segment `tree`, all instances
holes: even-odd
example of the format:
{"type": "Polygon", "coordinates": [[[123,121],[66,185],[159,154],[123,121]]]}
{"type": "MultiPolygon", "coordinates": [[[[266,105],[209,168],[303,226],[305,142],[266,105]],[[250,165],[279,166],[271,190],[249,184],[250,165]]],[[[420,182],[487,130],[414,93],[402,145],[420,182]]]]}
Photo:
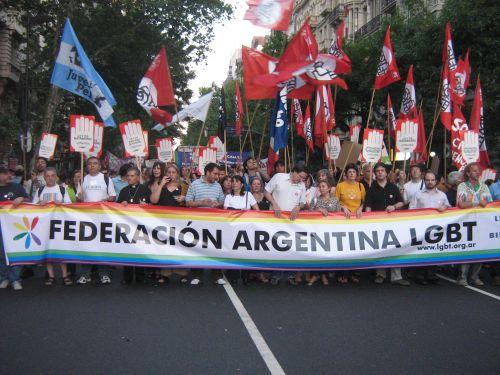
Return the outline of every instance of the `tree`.
{"type": "MultiPolygon", "coordinates": [[[[226,21],[232,15],[232,8],[221,0],[206,1],[198,0],[187,1],[179,0],[162,1],[158,0],[98,2],[88,0],[80,1],[70,0],[64,8],[60,3],[41,0],[4,0],[6,10],[17,11],[22,23],[26,24],[28,13],[31,20],[29,47],[31,60],[29,65],[31,94],[30,98],[32,111],[31,120],[34,134],[40,136],[42,130],[56,132],[65,141],[70,113],[97,114],[92,104],[70,93],[57,89],[51,89],[49,82],[65,19],[69,17],[80,41],[94,66],[110,88],[118,103],[115,107],[114,119],[118,123],[135,118],[141,119],[144,128],[148,130],[153,124],[152,120],[136,101],[137,85],[162,44],[166,47],[176,94],[179,104],[187,101],[193,93],[187,87],[190,79],[194,78],[193,65],[203,60],[209,51],[207,46],[213,37],[213,23],[226,21]]],[[[104,148],[113,150],[121,143],[115,129],[106,129],[104,148]]],[[[170,135],[177,136],[180,131],[175,125],[167,130],[170,135]]],[[[173,113],[175,108],[167,108],[173,113]]],[[[155,133],[150,140],[154,142],[155,133]]]]}

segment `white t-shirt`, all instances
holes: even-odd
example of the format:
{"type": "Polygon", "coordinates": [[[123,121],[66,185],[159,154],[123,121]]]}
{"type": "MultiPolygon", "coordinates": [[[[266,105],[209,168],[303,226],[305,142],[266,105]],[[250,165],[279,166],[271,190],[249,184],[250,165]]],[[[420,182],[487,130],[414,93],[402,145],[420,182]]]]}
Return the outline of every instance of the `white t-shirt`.
{"type": "Polygon", "coordinates": [[[295,184],[291,182],[290,175],[285,173],[276,173],[266,185],[265,190],[271,194],[273,198],[279,206],[280,209],[284,211],[291,211],[300,204],[306,204],[306,191],[305,184],[301,182],[295,184]]]}
{"type": "MultiPolygon", "coordinates": [[[[104,174],[100,173],[94,176],[88,174],[84,177],[83,184],[83,202],[100,202],[106,200],[111,196],[117,196],[111,179],[109,179],[109,183],[107,186],[103,175],[104,174]]],[[[81,190],[80,186],[77,190],[77,195],[81,190]]]]}
{"type": "Polygon", "coordinates": [[[56,184],[52,187],[44,186],[40,195],[38,188],[33,194],[33,198],[32,203],[37,204],[43,202],[47,203],[51,202],[62,203],[71,203],[71,200],[65,188],[64,196],[62,196],[60,186],[56,184]]]}
{"type": "Polygon", "coordinates": [[[229,194],[225,197],[224,206],[225,210],[229,207],[234,209],[243,210],[247,210],[251,209],[253,205],[257,204],[256,200],[251,193],[245,192],[244,196],[238,195],[236,196],[229,194]]]}
{"type": "Polygon", "coordinates": [[[443,206],[450,207],[446,194],[436,188],[430,190],[425,189],[417,193],[410,202],[409,209],[430,208],[438,208],[443,206]]]}
{"type": "Polygon", "coordinates": [[[423,180],[421,180],[417,182],[410,181],[404,184],[404,192],[403,196],[405,204],[409,204],[416,195],[419,192],[425,189],[425,184],[423,180]]]}

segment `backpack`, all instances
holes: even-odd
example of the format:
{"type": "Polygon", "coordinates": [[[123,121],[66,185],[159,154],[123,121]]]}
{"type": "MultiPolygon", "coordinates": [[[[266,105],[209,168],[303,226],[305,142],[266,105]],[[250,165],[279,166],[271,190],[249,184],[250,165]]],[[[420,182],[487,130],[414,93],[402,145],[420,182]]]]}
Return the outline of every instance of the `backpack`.
{"type": "MultiPolygon", "coordinates": [[[[62,201],[64,201],[64,198],[66,191],[65,187],[58,185],[60,190],[60,192],[62,196],[62,201]]],[[[38,190],[38,198],[40,198],[43,191],[45,187],[46,186],[41,186],[38,190]]]]}

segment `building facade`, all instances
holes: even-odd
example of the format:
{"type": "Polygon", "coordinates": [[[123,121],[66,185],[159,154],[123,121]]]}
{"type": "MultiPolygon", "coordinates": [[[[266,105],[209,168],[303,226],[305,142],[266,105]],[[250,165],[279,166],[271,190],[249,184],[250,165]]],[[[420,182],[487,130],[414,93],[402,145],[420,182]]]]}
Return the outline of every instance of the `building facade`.
{"type": "MultiPolygon", "coordinates": [[[[321,52],[326,52],[330,45],[336,27],[344,20],[346,24],[345,32],[346,38],[352,40],[362,38],[371,34],[379,29],[383,18],[389,16],[395,11],[397,7],[401,7],[402,0],[296,0],[289,30],[290,35],[295,34],[307,19],[313,29],[321,52]]],[[[439,12],[445,0],[426,0],[429,8],[432,12],[439,12]]]]}

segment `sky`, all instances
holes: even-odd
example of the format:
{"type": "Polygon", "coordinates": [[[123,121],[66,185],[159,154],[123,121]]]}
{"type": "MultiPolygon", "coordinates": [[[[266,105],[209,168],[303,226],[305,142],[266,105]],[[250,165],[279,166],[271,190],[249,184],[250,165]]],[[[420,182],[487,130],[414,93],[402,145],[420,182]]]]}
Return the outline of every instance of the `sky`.
{"type": "Polygon", "coordinates": [[[250,46],[253,36],[263,36],[269,34],[269,30],[254,25],[247,21],[242,19],[247,8],[246,0],[226,0],[225,2],[236,7],[232,19],[222,24],[217,24],[214,28],[214,38],[210,46],[211,51],[208,54],[205,64],[200,64],[195,68],[196,78],[191,81],[189,85],[194,94],[191,99],[191,103],[199,97],[198,89],[201,87],[208,87],[214,82],[219,86],[227,77],[230,60],[234,52],[243,45],[250,46]]]}

